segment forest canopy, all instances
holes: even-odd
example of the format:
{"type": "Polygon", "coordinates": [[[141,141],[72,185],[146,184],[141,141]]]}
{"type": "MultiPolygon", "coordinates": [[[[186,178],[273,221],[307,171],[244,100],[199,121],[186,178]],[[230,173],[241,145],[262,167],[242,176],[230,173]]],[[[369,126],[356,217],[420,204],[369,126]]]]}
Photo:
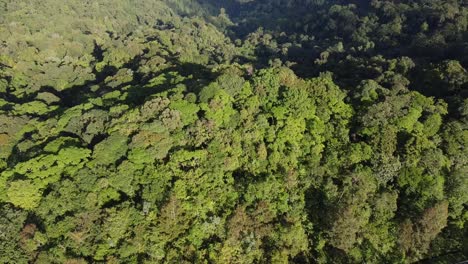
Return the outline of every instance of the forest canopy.
{"type": "Polygon", "coordinates": [[[93,1],[71,0],[0,0],[0,263],[436,263],[457,263],[468,259],[468,4],[463,0],[371,0],[105,0],[93,1]]]}

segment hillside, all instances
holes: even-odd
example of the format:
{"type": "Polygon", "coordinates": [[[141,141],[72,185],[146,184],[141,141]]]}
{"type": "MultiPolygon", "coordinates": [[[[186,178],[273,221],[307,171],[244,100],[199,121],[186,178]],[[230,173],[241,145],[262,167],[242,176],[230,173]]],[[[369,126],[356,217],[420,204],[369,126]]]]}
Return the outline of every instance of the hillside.
{"type": "Polygon", "coordinates": [[[456,263],[468,259],[468,149],[468,4],[462,0],[369,1],[319,0],[42,0],[0,0],[0,263],[424,263],[456,263]]]}

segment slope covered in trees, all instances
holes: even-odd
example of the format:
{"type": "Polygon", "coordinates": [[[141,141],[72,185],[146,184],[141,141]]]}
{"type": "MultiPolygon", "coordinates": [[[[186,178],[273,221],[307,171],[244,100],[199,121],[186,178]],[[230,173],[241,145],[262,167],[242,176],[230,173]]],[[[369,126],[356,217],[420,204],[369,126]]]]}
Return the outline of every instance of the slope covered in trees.
{"type": "Polygon", "coordinates": [[[104,0],[96,1],[62,0],[24,1],[0,0],[0,263],[454,263],[468,259],[468,157],[467,153],[468,81],[468,7],[464,0],[437,1],[248,0],[104,0]]]}

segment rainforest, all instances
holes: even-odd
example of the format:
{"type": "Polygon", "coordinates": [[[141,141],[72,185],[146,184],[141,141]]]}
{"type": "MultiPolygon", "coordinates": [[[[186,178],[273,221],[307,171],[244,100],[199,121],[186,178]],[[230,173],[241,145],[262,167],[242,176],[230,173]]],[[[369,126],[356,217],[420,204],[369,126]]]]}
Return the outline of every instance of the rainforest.
{"type": "Polygon", "coordinates": [[[257,264],[282,263],[425,263],[454,264],[468,260],[468,4],[467,0],[0,0],[0,263],[17,264],[154,263],[257,264]]]}

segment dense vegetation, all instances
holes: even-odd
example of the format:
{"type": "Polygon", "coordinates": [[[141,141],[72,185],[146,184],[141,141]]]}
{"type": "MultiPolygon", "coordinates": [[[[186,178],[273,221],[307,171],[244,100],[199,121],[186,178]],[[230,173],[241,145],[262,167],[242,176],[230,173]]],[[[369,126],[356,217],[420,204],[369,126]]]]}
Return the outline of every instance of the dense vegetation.
{"type": "Polygon", "coordinates": [[[0,0],[0,263],[398,263],[453,263],[468,259],[468,98],[468,4],[463,0],[371,0],[95,0],[0,0]]]}

